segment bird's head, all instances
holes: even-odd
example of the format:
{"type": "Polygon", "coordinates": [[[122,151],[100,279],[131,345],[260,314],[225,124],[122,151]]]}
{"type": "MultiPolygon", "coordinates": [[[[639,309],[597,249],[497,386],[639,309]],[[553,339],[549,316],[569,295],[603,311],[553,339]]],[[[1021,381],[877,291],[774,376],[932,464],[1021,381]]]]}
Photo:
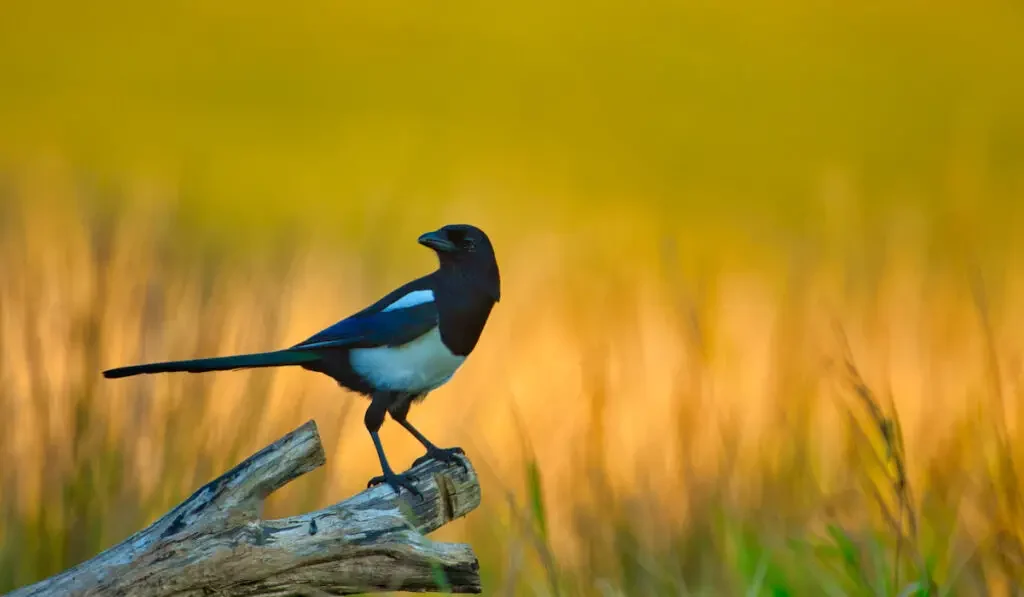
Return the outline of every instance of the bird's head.
{"type": "Polygon", "coordinates": [[[465,224],[450,224],[433,231],[422,234],[418,239],[419,243],[432,249],[437,254],[442,271],[457,271],[463,276],[470,276],[474,282],[482,284],[485,291],[496,301],[500,300],[500,276],[493,248],[488,236],[477,227],[465,224]]]}

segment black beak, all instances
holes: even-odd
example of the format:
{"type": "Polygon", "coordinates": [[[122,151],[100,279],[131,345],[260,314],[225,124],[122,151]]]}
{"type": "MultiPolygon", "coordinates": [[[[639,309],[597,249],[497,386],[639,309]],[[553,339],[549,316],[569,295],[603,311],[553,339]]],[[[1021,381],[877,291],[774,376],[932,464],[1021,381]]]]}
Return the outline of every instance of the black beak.
{"type": "Polygon", "coordinates": [[[421,235],[418,239],[418,243],[428,247],[438,252],[454,252],[457,248],[455,244],[450,241],[439,231],[433,231],[421,235]]]}

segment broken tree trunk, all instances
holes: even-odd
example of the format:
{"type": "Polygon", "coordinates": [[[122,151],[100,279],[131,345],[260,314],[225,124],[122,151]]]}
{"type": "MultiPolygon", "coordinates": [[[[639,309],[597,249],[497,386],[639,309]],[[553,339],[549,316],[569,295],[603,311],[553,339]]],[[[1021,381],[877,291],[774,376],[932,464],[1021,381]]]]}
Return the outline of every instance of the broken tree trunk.
{"type": "Polygon", "coordinates": [[[309,421],[205,486],[153,524],[99,555],[58,575],[10,593],[8,597],[73,595],[77,596],[144,595],[148,597],[302,595],[332,595],[389,591],[448,591],[458,593],[479,593],[481,589],[476,556],[469,545],[436,543],[422,536],[475,509],[480,504],[480,487],[470,463],[464,458],[466,469],[430,460],[411,469],[422,499],[403,491],[400,497],[387,485],[375,486],[337,504],[318,511],[276,520],[263,520],[260,516],[263,501],[278,488],[325,463],[325,457],[315,422],[309,421]]]}

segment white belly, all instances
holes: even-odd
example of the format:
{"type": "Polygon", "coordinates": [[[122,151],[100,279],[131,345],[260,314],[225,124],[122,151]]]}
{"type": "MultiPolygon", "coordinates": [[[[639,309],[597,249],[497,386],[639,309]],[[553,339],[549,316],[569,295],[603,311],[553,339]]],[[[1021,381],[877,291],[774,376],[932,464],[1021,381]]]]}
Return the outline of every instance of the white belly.
{"type": "Polygon", "coordinates": [[[353,349],[350,353],[350,362],[354,371],[378,388],[392,391],[415,392],[425,392],[435,389],[448,381],[464,361],[465,357],[453,355],[442,342],[438,328],[433,330],[406,344],[394,347],[365,348],[353,349]]]}

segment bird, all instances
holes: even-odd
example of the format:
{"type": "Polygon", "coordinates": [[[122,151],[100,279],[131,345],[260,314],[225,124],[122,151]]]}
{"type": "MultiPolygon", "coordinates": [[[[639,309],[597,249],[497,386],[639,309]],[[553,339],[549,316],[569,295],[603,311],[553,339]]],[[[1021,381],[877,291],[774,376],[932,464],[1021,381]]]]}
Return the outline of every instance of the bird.
{"type": "Polygon", "coordinates": [[[500,272],[492,243],[484,230],[469,224],[450,224],[418,236],[418,243],[433,250],[439,263],[434,271],[399,286],[370,305],[288,348],[265,352],[130,365],[102,371],[105,378],[113,379],[145,374],[181,372],[196,373],[274,367],[297,367],[331,377],[339,386],[369,399],[363,421],[374,445],[382,472],[368,481],[369,488],[386,482],[399,496],[402,488],[415,495],[420,495],[409,473],[396,474],[388,462],[379,434],[387,414],[427,449],[424,455],[413,462],[413,467],[429,459],[465,466],[459,457],[465,453],[461,447],[441,448],[430,441],[407,420],[411,404],[423,401],[429,393],[449,382],[476,347],[492,311],[501,298],[500,272]]]}

